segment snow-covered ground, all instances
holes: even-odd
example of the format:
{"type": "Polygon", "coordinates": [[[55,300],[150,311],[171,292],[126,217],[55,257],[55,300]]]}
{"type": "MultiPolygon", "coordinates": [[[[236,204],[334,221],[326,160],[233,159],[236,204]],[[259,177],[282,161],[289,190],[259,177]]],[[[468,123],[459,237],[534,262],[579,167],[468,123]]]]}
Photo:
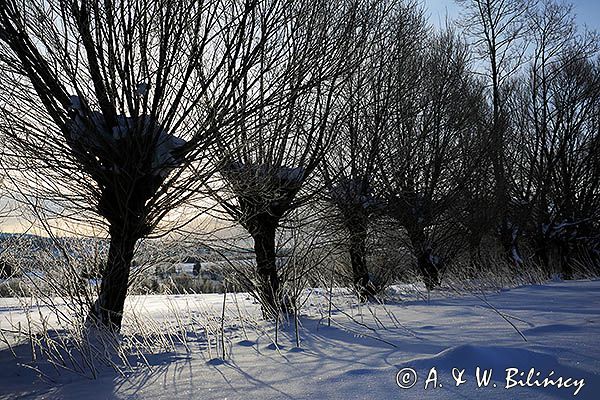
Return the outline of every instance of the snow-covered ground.
{"type": "MultiPolygon", "coordinates": [[[[42,379],[35,370],[15,365],[28,362],[26,344],[17,349],[20,359],[15,359],[5,345],[0,352],[0,398],[90,399],[124,398],[139,399],[461,399],[599,399],[600,393],[600,281],[576,281],[522,287],[495,294],[449,298],[439,297],[429,301],[408,301],[369,308],[339,304],[331,326],[327,327],[326,304],[317,295],[310,298],[306,314],[301,319],[301,348],[295,348],[293,323],[281,328],[278,351],[272,344],[274,332],[270,324],[258,321],[258,307],[244,296],[228,296],[226,311],[233,322],[236,315],[252,315],[245,323],[227,327],[227,361],[216,360],[214,347],[210,355],[205,341],[190,338],[190,352],[182,351],[147,356],[151,368],[138,368],[125,378],[105,369],[98,379],[92,380],[64,371],[58,374],[48,367],[42,379]],[[491,369],[491,381],[478,388],[476,368],[480,366],[480,377],[491,369]],[[412,370],[418,378],[414,387],[403,389],[398,384],[410,386],[414,377],[412,370]],[[543,387],[545,377],[553,381],[547,387],[543,387]],[[517,327],[526,340],[515,330],[507,320],[517,327]],[[560,377],[564,387],[557,388],[560,377]]],[[[180,319],[208,320],[197,324],[218,322],[223,296],[215,294],[192,296],[132,296],[128,301],[128,310],[134,310],[148,320],[168,322],[181,309],[180,319]]],[[[0,328],[7,329],[24,316],[16,314],[15,300],[0,299],[0,328]]]]}

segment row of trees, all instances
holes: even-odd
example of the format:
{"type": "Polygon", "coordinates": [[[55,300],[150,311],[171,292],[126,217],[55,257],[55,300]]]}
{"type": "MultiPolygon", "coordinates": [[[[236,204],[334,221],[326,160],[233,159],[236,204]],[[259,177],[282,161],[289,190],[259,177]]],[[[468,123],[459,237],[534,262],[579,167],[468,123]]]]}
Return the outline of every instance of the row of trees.
{"type": "Polygon", "coordinates": [[[381,48],[371,45],[372,58],[366,57],[345,85],[349,111],[343,118],[332,153],[322,162],[329,203],[338,208],[337,221],[344,228],[354,283],[362,297],[379,292],[384,284],[367,265],[369,232],[383,219],[392,220],[400,230],[428,289],[435,288],[448,264],[466,261],[475,271],[490,263],[482,259],[481,247],[497,248],[501,258],[518,272],[534,264],[548,275],[558,273],[571,278],[576,267],[597,273],[600,257],[599,204],[598,106],[600,99],[599,41],[595,32],[577,30],[571,6],[553,1],[461,1],[464,13],[459,25],[463,36],[451,28],[434,33],[428,28],[418,5],[410,4],[377,35],[381,48]]]}
{"type": "Polygon", "coordinates": [[[252,239],[257,263],[251,282],[268,316],[280,312],[283,288],[277,264],[276,237],[284,221],[298,209],[328,210],[320,214],[340,229],[352,267],[353,283],[362,299],[383,289],[368,267],[368,238],[378,220],[384,219],[407,238],[416,264],[429,290],[439,284],[444,267],[466,253],[476,265],[483,237],[496,237],[507,260],[519,267],[524,263],[522,244],[531,245],[536,260],[549,267],[557,251],[566,274],[574,257],[598,263],[600,151],[600,70],[594,34],[578,33],[569,7],[547,0],[534,3],[520,0],[464,0],[465,17],[462,32],[452,27],[437,31],[428,26],[420,5],[412,0],[354,0],[329,2],[318,0],[208,0],[28,1],[8,0],[0,4],[0,58],[2,78],[0,127],[5,144],[2,165],[12,185],[26,201],[44,199],[45,211],[88,224],[104,224],[110,236],[110,247],[99,296],[91,310],[89,319],[119,330],[135,246],[138,239],[166,231],[161,222],[185,205],[195,208],[200,216],[215,200],[221,213],[236,220],[252,239]]]}
{"type": "MultiPolygon", "coordinates": [[[[371,1],[329,2],[319,1],[191,1],[187,0],[41,1],[0,3],[0,29],[2,73],[2,109],[1,128],[5,142],[4,168],[23,199],[45,199],[46,211],[86,223],[105,224],[110,236],[110,248],[99,297],[90,312],[90,320],[119,329],[136,240],[150,235],[165,216],[185,202],[195,204],[208,180],[220,172],[224,181],[234,186],[247,183],[248,191],[257,188],[267,193],[287,191],[290,203],[317,163],[331,139],[332,115],[340,113],[337,93],[362,47],[366,33],[371,29],[371,10],[383,6],[371,1]],[[255,172],[256,179],[243,182],[246,171],[255,172]],[[286,175],[285,163],[299,163],[286,175]],[[277,151],[292,152],[289,158],[282,157],[277,151]],[[289,181],[285,189],[271,187],[289,181]]],[[[237,198],[234,212],[256,240],[260,283],[269,305],[274,305],[277,283],[272,271],[271,226],[278,221],[265,217],[271,204],[249,194],[237,198]]],[[[290,207],[282,203],[275,214],[279,219],[290,207]]]]}

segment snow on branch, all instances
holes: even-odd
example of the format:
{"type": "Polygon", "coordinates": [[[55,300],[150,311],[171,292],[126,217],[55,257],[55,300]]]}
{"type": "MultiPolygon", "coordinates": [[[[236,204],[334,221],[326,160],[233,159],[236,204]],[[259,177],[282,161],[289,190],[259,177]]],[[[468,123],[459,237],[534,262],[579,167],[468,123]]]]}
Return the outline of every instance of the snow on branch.
{"type": "Polygon", "coordinates": [[[300,167],[273,166],[265,164],[246,164],[239,162],[227,162],[222,169],[223,173],[226,175],[227,179],[238,185],[264,185],[275,186],[279,188],[289,189],[299,187],[302,183],[305,176],[305,172],[304,168],[300,167]]]}
{"type": "Polygon", "coordinates": [[[130,161],[134,156],[142,157],[152,150],[152,159],[149,173],[163,178],[167,176],[172,169],[182,163],[182,159],[174,154],[176,150],[185,145],[186,141],[167,132],[154,120],[150,116],[128,117],[124,115],[118,115],[116,119],[117,126],[108,126],[101,112],[86,112],[81,100],[78,96],[71,96],[71,105],[70,110],[72,118],[68,126],[71,140],[70,147],[75,151],[84,151],[99,159],[102,164],[102,168],[111,170],[117,173],[123,166],[124,160],[119,157],[113,157],[112,155],[127,152],[124,159],[130,161]],[[148,147],[137,153],[130,151],[132,143],[148,147]]]}
{"type": "Polygon", "coordinates": [[[362,179],[352,178],[341,178],[330,190],[330,196],[333,202],[342,205],[350,205],[348,204],[360,205],[365,209],[378,206],[382,203],[374,196],[373,196],[369,187],[363,183],[362,179]]]}

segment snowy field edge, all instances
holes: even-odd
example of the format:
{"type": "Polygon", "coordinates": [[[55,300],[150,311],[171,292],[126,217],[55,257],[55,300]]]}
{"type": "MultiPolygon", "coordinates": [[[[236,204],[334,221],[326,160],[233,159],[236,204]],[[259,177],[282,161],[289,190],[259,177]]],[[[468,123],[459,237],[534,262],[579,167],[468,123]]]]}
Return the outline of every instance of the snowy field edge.
{"type": "MultiPolygon", "coordinates": [[[[284,325],[279,333],[278,348],[272,346],[273,331],[266,322],[242,334],[240,327],[228,327],[227,360],[219,361],[198,343],[190,342],[190,351],[147,355],[150,368],[140,366],[122,377],[106,368],[94,381],[66,371],[57,372],[42,363],[33,363],[27,357],[27,344],[16,348],[17,358],[5,347],[0,353],[0,398],[131,399],[313,399],[389,399],[394,398],[417,399],[565,399],[569,398],[596,399],[600,391],[600,351],[596,343],[600,334],[600,281],[570,281],[528,286],[486,295],[484,299],[471,296],[394,303],[383,306],[362,307],[350,306],[335,313],[330,328],[324,318],[318,318],[318,303],[311,304],[312,315],[301,316],[300,348],[295,346],[293,323],[284,325]]],[[[174,296],[174,303],[159,296],[131,297],[130,304],[152,311],[150,318],[165,320],[174,307],[184,308],[201,298],[202,308],[219,307],[221,295],[197,295],[193,296],[174,296]]],[[[4,327],[8,318],[15,318],[15,306],[11,299],[0,299],[0,327],[4,327]]],[[[238,294],[238,303],[250,314],[258,308],[249,299],[238,294]]],[[[235,306],[230,298],[226,310],[233,312],[235,306]]]]}

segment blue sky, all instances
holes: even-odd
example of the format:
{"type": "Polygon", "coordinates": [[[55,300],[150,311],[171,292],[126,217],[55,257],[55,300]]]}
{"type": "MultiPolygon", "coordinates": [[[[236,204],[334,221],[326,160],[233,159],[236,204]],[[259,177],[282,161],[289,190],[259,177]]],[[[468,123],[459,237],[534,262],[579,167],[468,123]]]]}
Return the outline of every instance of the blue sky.
{"type": "MultiPolygon", "coordinates": [[[[574,4],[574,10],[577,16],[577,20],[580,25],[585,25],[600,32],[600,0],[572,0],[566,2],[574,4]]],[[[421,0],[427,9],[430,15],[431,21],[434,25],[439,25],[444,22],[447,14],[451,18],[455,18],[459,12],[459,7],[454,0],[421,0]]]]}

